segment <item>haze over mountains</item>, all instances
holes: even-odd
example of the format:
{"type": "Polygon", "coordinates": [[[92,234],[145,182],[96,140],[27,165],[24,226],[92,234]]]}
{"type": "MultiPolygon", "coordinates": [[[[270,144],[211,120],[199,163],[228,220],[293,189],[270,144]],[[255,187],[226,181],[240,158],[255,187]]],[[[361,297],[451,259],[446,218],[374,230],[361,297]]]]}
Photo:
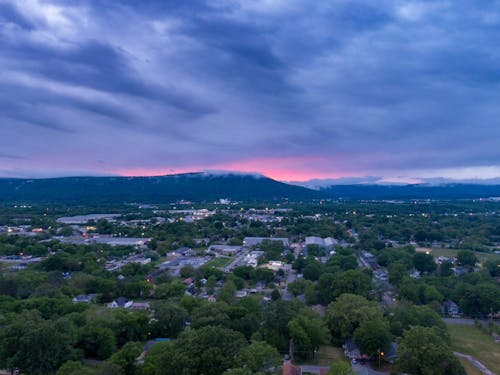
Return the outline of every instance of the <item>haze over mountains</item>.
{"type": "Polygon", "coordinates": [[[222,198],[229,198],[233,200],[260,201],[289,199],[293,201],[319,199],[350,199],[354,200],[373,199],[449,199],[484,198],[500,196],[500,184],[481,184],[461,183],[432,185],[428,184],[386,185],[367,182],[354,184],[346,181],[332,185],[312,185],[298,186],[277,181],[264,176],[255,174],[225,173],[192,173],[151,177],[72,177],[41,179],[14,179],[8,178],[0,179],[0,202],[37,202],[76,203],[87,201],[113,203],[136,202],[167,203],[180,200],[201,201],[212,201],[222,198]]]}

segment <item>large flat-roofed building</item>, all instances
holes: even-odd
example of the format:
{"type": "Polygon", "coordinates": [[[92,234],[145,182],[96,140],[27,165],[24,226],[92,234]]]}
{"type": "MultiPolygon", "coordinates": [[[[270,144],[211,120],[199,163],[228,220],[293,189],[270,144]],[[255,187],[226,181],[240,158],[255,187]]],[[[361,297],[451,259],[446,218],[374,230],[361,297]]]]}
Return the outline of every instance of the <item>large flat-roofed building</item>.
{"type": "Polygon", "coordinates": [[[65,224],[85,224],[92,220],[96,221],[105,219],[103,220],[113,221],[117,217],[122,216],[119,214],[90,214],[86,215],[82,215],[67,217],[61,217],[56,220],[58,223],[65,224]]]}
{"type": "Polygon", "coordinates": [[[266,240],[273,241],[280,241],[282,242],[284,247],[289,247],[289,240],[288,238],[268,237],[245,237],[243,241],[244,246],[249,246],[247,247],[255,246],[260,244],[264,241],[266,240]]]}

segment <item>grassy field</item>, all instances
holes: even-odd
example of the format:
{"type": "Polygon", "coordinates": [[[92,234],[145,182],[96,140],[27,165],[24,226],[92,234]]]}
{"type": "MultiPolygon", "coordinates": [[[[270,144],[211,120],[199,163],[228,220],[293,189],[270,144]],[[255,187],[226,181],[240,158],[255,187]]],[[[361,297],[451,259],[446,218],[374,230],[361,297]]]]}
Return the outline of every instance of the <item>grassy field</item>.
{"type": "MultiPolygon", "coordinates": [[[[434,257],[444,256],[447,257],[456,256],[459,250],[453,249],[433,248],[429,248],[425,250],[429,251],[434,257]]],[[[476,256],[482,264],[485,260],[500,259],[500,254],[486,253],[478,252],[474,252],[476,256]]]]}
{"type": "Polygon", "coordinates": [[[226,257],[217,257],[219,258],[214,258],[214,259],[208,262],[203,266],[205,267],[225,267],[231,263],[232,262],[232,258],[226,257]]]}
{"type": "MultiPolygon", "coordinates": [[[[490,370],[494,373],[500,374],[500,343],[495,343],[494,339],[473,325],[466,325],[450,324],[447,325],[451,338],[452,350],[458,352],[464,353],[472,356],[481,362],[490,370]]],[[[474,375],[477,373],[472,371],[467,373],[474,375]]]]}
{"type": "Polygon", "coordinates": [[[483,373],[468,360],[464,358],[458,358],[462,365],[466,371],[468,375],[483,375],[483,373]]]}
{"type": "MultiPolygon", "coordinates": [[[[341,348],[330,346],[322,346],[316,354],[316,358],[314,360],[306,361],[307,362],[302,364],[321,366],[330,366],[333,361],[340,360],[345,360],[344,354],[341,348]]],[[[296,361],[297,364],[300,364],[300,361],[296,361]]]]}

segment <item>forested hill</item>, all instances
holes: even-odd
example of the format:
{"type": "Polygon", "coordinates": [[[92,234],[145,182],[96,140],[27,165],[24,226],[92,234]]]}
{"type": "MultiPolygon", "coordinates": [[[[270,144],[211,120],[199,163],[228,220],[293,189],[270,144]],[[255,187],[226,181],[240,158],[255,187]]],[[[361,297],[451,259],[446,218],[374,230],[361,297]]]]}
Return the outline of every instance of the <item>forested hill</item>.
{"type": "Polygon", "coordinates": [[[264,201],[288,199],[292,201],[319,199],[375,200],[402,199],[432,199],[441,200],[500,197],[500,185],[490,185],[459,184],[434,186],[422,185],[389,186],[385,185],[336,185],[324,188],[319,191],[284,183],[262,176],[239,174],[222,174],[190,173],[183,174],[153,177],[76,177],[41,179],[0,179],[0,201],[7,202],[74,203],[92,202],[115,203],[137,202],[168,203],[180,200],[201,201],[212,201],[222,198],[230,198],[231,200],[264,201]]]}
{"type": "Polygon", "coordinates": [[[500,185],[459,184],[450,184],[433,186],[424,184],[406,185],[335,185],[321,189],[320,191],[324,196],[335,199],[363,200],[416,199],[423,199],[444,200],[500,197],[500,185]]]}
{"type": "Polygon", "coordinates": [[[234,174],[220,174],[191,173],[154,177],[76,177],[41,179],[0,179],[0,201],[7,202],[52,202],[75,203],[88,201],[114,203],[133,202],[144,202],[167,203],[179,200],[204,201],[212,201],[222,198],[229,198],[233,200],[259,201],[280,199],[287,198],[291,200],[308,200],[322,196],[320,192],[301,187],[290,185],[261,176],[234,174]]]}

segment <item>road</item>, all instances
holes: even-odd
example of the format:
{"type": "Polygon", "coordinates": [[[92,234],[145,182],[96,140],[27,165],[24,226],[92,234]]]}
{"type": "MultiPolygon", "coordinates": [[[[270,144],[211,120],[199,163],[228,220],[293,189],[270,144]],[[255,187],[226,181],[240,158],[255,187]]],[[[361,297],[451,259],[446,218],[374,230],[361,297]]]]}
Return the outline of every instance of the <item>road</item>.
{"type": "Polygon", "coordinates": [[[488,375],[496,375],[491,371],[483,364],[473,357],[472,356],[457,352],[454,352],[454,355],[460,357],[465,358],[481,371],[483,374],[488,375]]]}
{"type": "MultiPolygon", "coordinates": [[[[472,325],[476,324],[474,319],[466,318],[443,318],[443,321],[447,324],[467,325],[472,325]]],[[[482,320],[478,320],[484,324],[488,324],[489,320],[484,319],[482,320]]],[[[500,322],[496,321],[493,322],[496,324],[500,324],[500,322]]]]}
{"type": "Polygon", "coordinates": [[[385,375],[390,374],[387,372],[380,372],[372,370],[370,367],[364,365],[358,364],[353,364],[352,367],[356,375],[385,375]]]}

